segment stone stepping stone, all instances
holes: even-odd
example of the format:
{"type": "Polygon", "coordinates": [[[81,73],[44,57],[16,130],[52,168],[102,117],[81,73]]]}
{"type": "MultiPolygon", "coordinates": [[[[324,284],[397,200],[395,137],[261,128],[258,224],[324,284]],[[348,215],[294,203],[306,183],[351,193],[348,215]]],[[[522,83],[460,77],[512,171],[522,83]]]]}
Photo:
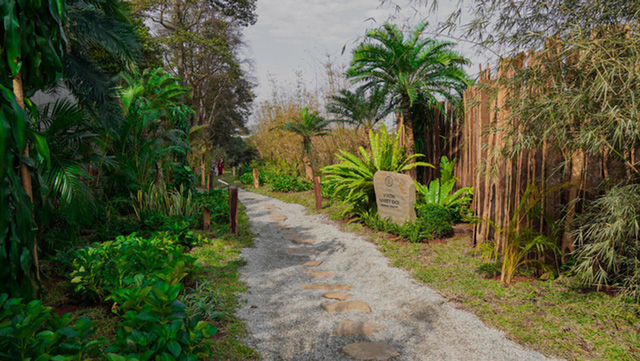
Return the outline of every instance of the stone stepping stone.
{"type": "Polygon", "coordinates": [[[337,300],[344,301],[349,300],[353,298],[353,295],[346,293],[338,291],[331,291],[322,295],[322,297],[327,298],[331,300],[337,300]]]}
{"type": "Polygon", "coordinates": [[[302,264],[305,266],[310,267],[317,267],[323,263],[323,261],[321,260],[311,260],[313,261],[308,261],[302,264]]]}
{"type": "Polygon", "coordinates": [[[269,204],[265,206],[266,209],[271,210],[277,210],[281,209],[277,206],[270,204],[269,204]]]}
{"type": "Polygon", "coordinates": [[[277,221],[282,222],[287,220],[288,218],[287,216],[283,215],[275,215],[270,217],[270,219],[273,221],[277,221]]]}
{"type": "Polygon", "coordinates": [[[314,240],[310,238],[300,237],[294,237],[292,240],[294,243],[302,245],[309,244],[314,244],[315,242],[314,240]]]}
{"type": "Polygon", "coordinates": [[[286,250],[285,253],[289,255],[298,256],[309,256],[318,255],[320,252],[314,249],[302,247],[293,247],[286,250]]]}
{"type": "Polygon", "coordinates": [[[362,311],[367,313],[371,313],[371,309],[365,302],[358,300],[352,301],[341,301],[329,302],[321,304],[321,306],[325,311],[334,313],[341,312],[358,311],[362,311]]]}
{"type": "Polygon", "coordinates": [[[316,279],[331,277],[335,275],[335,272],[326,271],[314,270],[302,270],[300,271],[314,277],[316,279]]]}
{"type": "Polygon", "coordinates": [[[336,327],[333,332],[331,336],[354,335],[370,335],[386,328],[386,326],[367,322],[347,321],[341,321],[336,327]]]}
{"type": "Polygon", "coordinates": [[[342,301],[351,299],[353,296],[349,294],[343,292],[337,291],[331,291],[322,295],[322,297],[329,299],[331,299],[342,300],[342,301]]]}
{"type": "Polygon", "coordinates": [[[391,346],[381,342],[361,342],[350,344],[342,348],[341,351],[351,357],[357,360],[387,360],[390,358],[400,356],[400,353],[391,346]]]}
{"type": "Polygon", "coordinates": [[[308,284],[306,285],[302,285],[301,287],[302,289],[319,290],[350,290],[355,288],[354,286],[341,284],[308,284]]]}

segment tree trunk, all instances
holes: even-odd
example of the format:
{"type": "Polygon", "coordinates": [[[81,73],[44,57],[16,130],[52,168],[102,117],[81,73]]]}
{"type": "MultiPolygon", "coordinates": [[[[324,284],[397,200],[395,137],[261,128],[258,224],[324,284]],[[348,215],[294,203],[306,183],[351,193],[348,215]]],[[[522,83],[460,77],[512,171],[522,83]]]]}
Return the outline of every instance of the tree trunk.
{"type": "MultiPolygon", "coordinates": [[[[21,176],[21,184],[33,204],[34,199],[31,175],[29,169],[25,163],[21,162],[20,166],[21,176]]],[[[25,108],[23,86],[21,73],[19,72],[16,77],[13,78],[13,91],[19,106],[23,109],[25,108]]],[[[39,263],[37,248],[37,239],[34,240],[33,250],[34,260],[36,268],[36,275],[39,281],[40,280],[39,263]]],[[[27,142],[22,155],[26,158],[30,158],[29,146],[27,142]]]]}
{"type": "Polygon", "coordinates": [[[313,181],[314,173],[311,157],[311,139],[303,136],[303,162],[305,170],[305,178],[309,181],[313,181]]]}
{"type": "MultiPolygon", "coordinates": [[[[32,182],[30,172],[25,163],[21,163],[21,182],[24,189],[27,194],[33,203],[33,197],[32,182]]],[[[17,102],[19,106],[23,109],[25,108],[23,87],[21,73],[17,73],[19,74],[13,79],[13,91],[17,102]]],[[[28,144],[23,151],[23,156],[28,158],[30,156],[28,144]]]]}
{"type": "Polygon", "coordinates": [[[201,184],[204,185],[206,184],[206,170],[205,157],[204,148],[203,150],[200,158],[201,166],[201,184]]]}

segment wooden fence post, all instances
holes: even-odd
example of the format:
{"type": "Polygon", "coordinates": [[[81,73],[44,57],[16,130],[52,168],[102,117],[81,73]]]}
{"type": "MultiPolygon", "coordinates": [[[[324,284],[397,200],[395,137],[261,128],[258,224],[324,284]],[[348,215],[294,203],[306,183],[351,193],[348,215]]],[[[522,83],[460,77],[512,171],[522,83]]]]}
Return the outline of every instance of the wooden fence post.
{"type": "Polygon", "coordinates": [[[254,168],[253,171],[253,180],[254,188],[259,188],[259,172],[257,168],[254,168]]]}
{"type": "Polygon", "coordinates": [[[210,212],[206,207],[204,208],[203,209],[203,230],[205,231],[209,231],[211,228],[210,216],[210,212]]]}
{"type": "Polygon", "coordinates": [[[236,168],[235,165],[232,169],[232,174],[234,178],[236,175],[236,168]]]}
{"type": "Polygon", "coordinates": [[[229,227],[230,233],[238,235],[237,221],[238,217],[238,188],[232,185],[229,189],[229,227]]]}
{"type": "Polygon", "coordinates": [[[322,208],[322,198],[321,193],[320,178],[318,177],[314,177],[314,183],[315,203],[315,207],[316,211],[320,211],[322,208]]]}
{"type": "Polygon", "coordinates": [[[213,187],[213,175],[210,173],[208,176],[207,186],[207,190],[210,191],[213,187]]]}

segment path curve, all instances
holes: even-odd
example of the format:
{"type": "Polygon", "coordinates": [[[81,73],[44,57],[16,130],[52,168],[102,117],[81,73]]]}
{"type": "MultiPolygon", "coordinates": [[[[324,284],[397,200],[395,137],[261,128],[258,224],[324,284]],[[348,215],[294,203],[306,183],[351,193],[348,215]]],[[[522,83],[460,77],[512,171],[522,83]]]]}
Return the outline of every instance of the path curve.
{"type": "Polygon", "coordinates": [[[389,266],[388,261],[373,244],[356,235],[344,232],[322,215],[307,215],[303,206],[240,190],[239,199],[246,207],[252,230],[257,236],[253,247],[243,250],[242,255],[248,264],[241,269],[241,280],[247,284],[248,291],[240,297],[246,301],[237,315],[246,322],[248,333],[247,344],[258,349],[264,360],[353,360],[340,350],[347,345],[360,342],[381,342],[389,345],[400,353],[394,360],[547,360],[542,354],[528,350],[507,339],[502,332],[486,327],[475,315],[458,309],[433,290],[414,281],[405,271],[389,266]],[[360,311],[332,313],[322,308],[320,304],[333,302],[322,297],[326,290],[303,289],[302,286],[312,284],[345,284],[356,288],[341,291],[371,307],[371,314],[360,311]],[[369,322],[387,327],[368,336],[360,335],[330,336],[341,321],[369,322]],[[336,273],[324,278],[317,279],[302,270],[326,271],[336,273]],[[323,261],[318,267],[303,266],[309,260],[323,261]],[[291,255],[308,252],[313,255],[291,255]]]}

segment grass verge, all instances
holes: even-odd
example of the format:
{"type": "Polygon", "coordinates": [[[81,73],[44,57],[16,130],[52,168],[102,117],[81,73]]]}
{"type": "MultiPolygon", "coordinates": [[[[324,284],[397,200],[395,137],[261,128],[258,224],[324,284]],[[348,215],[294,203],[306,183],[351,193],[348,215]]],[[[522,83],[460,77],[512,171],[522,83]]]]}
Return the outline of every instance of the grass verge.
{"type": "Polygon", "coordinates": [[[243,205],[239,204],[238,223],[239,236],[226,235],[212,239],[205,245],[193,249],[191,255],[197,258],[203,265],[201,273],[194,278],[195,283],[187,303],[191,307],[201,307],[207,317],[218,328],[218,332],[215,336],[214,360],[259,360],[260,357],[256,350],[243,344],[240,339],[246,336],[245,324],[234,315],[240,304],[237,298],[238,294],[246,291],[245,284],[239,280],[239,270],[245,263],[240,257],[241,249],[252,245],[254,236],[250,229],[250,224],[243,205]]]}
{"type": "MultiPolygon", "coordinates": [[[[418,281],[435,289],[446,298],[481,318],[487,325],[504,331],[509,338],[526,347],[537,350],[547,355],[574,360],[592,359],[599,360],[640,360],[640,305],[620,296],[611,296],[604,293],[581,289],[570,276],[549,281],[529,280],[519,282],[506,287],[496,280],[488,278],[479,270],[487,266],[473,252],[468,238],[451,238],[444,244],[427,244],[390,241],[387,234],[370,230],[357,223],[343,223],[343,227],[369,237],[392,262],[395,266],[406,270],[418,281]]],[[[313,194],[309,192],[283,194],[271,192],[265,187],[249,190],[274,197],[286,202],[294,202],[304,205],[313,213],[313,194]]],[[[340,203],[325,202],[323,210],[331,219],[342,220],[340,203]]]]}

